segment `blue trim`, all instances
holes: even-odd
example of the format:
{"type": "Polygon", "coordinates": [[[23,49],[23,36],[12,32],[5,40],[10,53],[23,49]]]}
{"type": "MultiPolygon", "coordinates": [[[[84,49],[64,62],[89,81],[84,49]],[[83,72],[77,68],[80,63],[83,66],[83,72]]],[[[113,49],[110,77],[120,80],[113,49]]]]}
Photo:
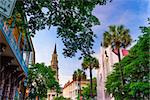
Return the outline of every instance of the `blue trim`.
{"type": "Polygon", "coordinates": [[[0,29],[2,32],[2,33],[4,36],[9,45],[17,59],[25,74],[27,77],[28,71],[27,65],[26,65],[22,55],[21,54],[21,53],[17,44],[12,33],[12,29],[8,28],[8,30],[5,34],[5,31],[3,29],[4,24],[1,20],[0,23],[0,29]]]}
{"type": "Polygon", "coordinates": [[[18,46],[20,47],[21,38],[22,36],[22,32],[20,32],[18,42],[18,46]]]}

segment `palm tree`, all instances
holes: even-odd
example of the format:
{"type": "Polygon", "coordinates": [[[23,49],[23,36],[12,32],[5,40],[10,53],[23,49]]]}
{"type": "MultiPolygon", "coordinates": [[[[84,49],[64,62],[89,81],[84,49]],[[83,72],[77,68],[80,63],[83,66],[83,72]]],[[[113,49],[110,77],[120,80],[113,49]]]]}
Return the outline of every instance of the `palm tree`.
{"type": "Polygon", "coordinates": [[[83,70],[79,69],[78,68],[75,72],[74,70],[73,76],[73,80],[77,81],[80,80],[78,81],[86,80],[87,77],[85,72],[83,70]]]}
{"type": "MultiPolygon", "coordinates": [[[[132,41],[131,37],[129,33],[130,32],[129,29],[124,28],[124,26],[122,25],[118,26],[112,25],[113,26],[109,26],[109,31],[105,31],[103,35],[103,46],[106,47],[110,46],[113,48],[111,49],[116,49],[118,54],[117,53],[118,57],[119,62],[121,61],[120,48],[124,48],[128,47],[131,43],[132,41]]],[[[124,83],[123,76],[123,72],[121,66],[120,68],[121,75],[122,81],[122,86],[124,83]]]]}
{"type": "Polygon", "coordinates": [[[93,90],[92,92],[93,87],[92,84],[93,86],[92,81],[92,71],[94,67],[95,69],[99,68],[99,64],[98,60],[94,57],[90,56],[85,56],[82,63],[82,67],[84,70],[89,69],[90,75],[90,96],[93,97],[93,90]]]}
{"type": "Polygon", "coordinates": [[[79,85],[79,89],[78,94],[80,98],[81,95],[81,81],[87,80],[86,79],[87,77],[85,72],[83,70],[79,69],[75,70],[77,71],[74,71],[73,75],[73,79],[74,81],[78,81],[79,85]]]}

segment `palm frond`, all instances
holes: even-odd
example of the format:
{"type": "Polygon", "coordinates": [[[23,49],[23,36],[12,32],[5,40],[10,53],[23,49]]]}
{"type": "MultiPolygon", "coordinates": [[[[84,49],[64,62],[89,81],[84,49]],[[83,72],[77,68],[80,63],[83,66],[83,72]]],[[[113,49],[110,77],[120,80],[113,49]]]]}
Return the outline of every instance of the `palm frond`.
{"type": "Polygon", "coordinates": [[[92,69],[95,68],[95,69],[99,68],[99,60],[98,62],[97,58],[89,56],[90,57],[86,57],[83,59],[82,68],[84,69],[88,69],[91,65],[92,69]]]}
{"type": "Polygon", "coordinates": [[[113,49],[115,48],[119,48],[124,47],[125,48],[131,44],[132,40],[131,35],[128,33],[130,32],[128,28],[127,30],[123,25],[118,26],[113,25],[109,26],[109,31],[105,31],[103,34],[103,38],[104,36],[103,41],[104,47],[108,47],[110,44],[113,49]]]}
{"type": "Polygon", "coordinates": [[[108,47],[111,43],[111,34],[109,32],[105,31],[103,35],[103,45],[104,47],[108,47]]]}

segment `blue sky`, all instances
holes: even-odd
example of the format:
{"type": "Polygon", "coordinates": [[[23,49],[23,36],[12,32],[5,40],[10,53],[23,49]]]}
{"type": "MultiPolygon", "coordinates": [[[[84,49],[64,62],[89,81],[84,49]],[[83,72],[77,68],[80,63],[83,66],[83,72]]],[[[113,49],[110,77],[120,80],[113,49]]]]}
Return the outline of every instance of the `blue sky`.
{"type": "MultiPolygon", "coordinates": [[[[103,32],[107,30],[109,25],[118,25],[123,24],[125,27],[130,29],[130,33],[133,39],[137,39],[137,37],[141,34],[139,28],[139,26],[142,26],[147,25],[147,18],[150,17],[150,0],[114,0],[110,3],[107,3],[107,5],[101,6],[96,6],[94,10],[93,9],[93,14],[100,20],[101,24],[102,25],[93,27],[93,31],[97,34],[97,38],[95,40],[94,48],[95,52],[94,56],[98,58],[99,58],[100,48],[100,44],[102,40],[102,36],[103,32]]],[[[47,29],[40,31],[39,30],[33,39],[33,42],[36,54],[36,62],[43,62],[47,65],[50,65],[50,63],[52,55],[54,48],[55,42],[57,45],[57,49],[59,65],[59,76],[60,84],[64,85],[67,81],[71,79],[73,73],[77,68],[81,68],[81,62],[83,61],[78,60],[78,57],[70,58],[64,58],[63,54],[62,56],[63,43],[62,43],[60,38],[56,38],[57,34],[56,35],[57,32],[56,27],[53,27],[49,30],[47,29]]],[[[94,70],[94,75],[95,77],[96,73],[94,70]]]]}

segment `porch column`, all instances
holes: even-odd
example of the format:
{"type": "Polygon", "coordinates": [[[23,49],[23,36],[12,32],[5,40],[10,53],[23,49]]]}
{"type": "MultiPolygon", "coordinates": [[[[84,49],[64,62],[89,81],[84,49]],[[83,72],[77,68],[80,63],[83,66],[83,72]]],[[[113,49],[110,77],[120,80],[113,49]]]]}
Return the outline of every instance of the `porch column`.
{"type": "Polygon", "coordinates": [[[9,100],[14,100],[15,94],[17,87],[18,86],[12,85],[10,91],[9,100]]]}
{"type": "Polygon", "coordinates": [[[6,81],[2,80],[0,84],[0,100],[2,100],[3,93],[4,89],[4,82],[6,81]]]}
{"type": "Polygon", "coordinates": [[[4,80],[4,72],[1,72],[0,75],[0,100],[2,100],[2,99],[4,88],[5,81],[4,80]]]}
{"type": "Polygon", "coordinates": [[[12,76],[11,80],[12,78],[11,83],[11,85],[9,97],[9,100],[14,100],[15,94],[17,88],[16,79],[12,76]]]}
{"type": "Polygon", "coordinates": [[[7,82],[4,83],[6,83],[4,88],[3,95],[3,100],[9,100],[9,96],[11,84],[11,78],[7,78],[9,79],[5,81],[7,82]]]}

